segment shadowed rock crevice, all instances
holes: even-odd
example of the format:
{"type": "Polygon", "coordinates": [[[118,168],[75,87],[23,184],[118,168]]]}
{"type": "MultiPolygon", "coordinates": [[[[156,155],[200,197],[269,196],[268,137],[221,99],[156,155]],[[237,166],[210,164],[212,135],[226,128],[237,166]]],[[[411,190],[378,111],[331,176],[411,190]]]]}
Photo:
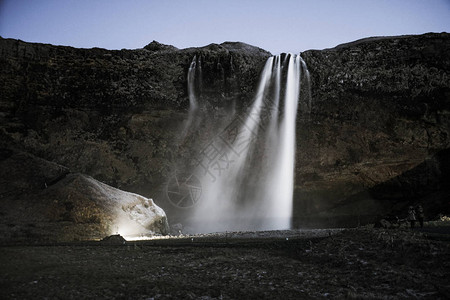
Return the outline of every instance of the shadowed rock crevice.
{"type": "MultiPolygon", "coordinates": [[[[439,214],[445,215],[450,214],[450,187],[448,183],[450,179],[449,149],[445,149],[428,158],[417,166],[395,177],[340,200],[337,204],[323,208],[319,207],[307,207],[308,213],[297,212],[295,221],[298,226],[308,226],[310,221],[316,226],[325,226],[353,227],[376,221],[387,215],[405,218],[409,206],[423,205],[427,220],[433,219],[439,214]]],[[[311,194],[310,197],[329,196],[311,194]]]]}

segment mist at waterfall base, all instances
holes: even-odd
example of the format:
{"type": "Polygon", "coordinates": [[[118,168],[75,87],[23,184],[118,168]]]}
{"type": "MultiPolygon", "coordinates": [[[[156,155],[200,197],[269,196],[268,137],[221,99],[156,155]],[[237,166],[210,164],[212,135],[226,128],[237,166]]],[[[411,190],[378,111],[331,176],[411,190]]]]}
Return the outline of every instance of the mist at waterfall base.
{"type": "MultiPolygon", "coordinates": [[[[199,162],[192,171],[189,180],[185,182],[185,191],[194,203],[187,213],[188,217],[185,222],[190,231],[197,233],[246,230],[270,230],[289,229],[291,225],[296,141],[295,134],[297,112],[299,104],[301,81],[309,82],[309,74],[305,64],[300,55],[284,54],[268,58],[261,74],[256,94],[251,105],[241,114],[233,113],[228,124],[217,132],[216,136],[200,150],[195,160],[199,162]],[[190,185],[194,177],[198,183],[190,185]],[[193,200],[196,194],[198,202],[193,200]]],[[[201,57],[194,57],[189,69],[188,78],[188,88],[190,107],[187,120],[183,129],[182,135],[185,139],[192,129],[199,130],[198,126],[208,114],[199,114],[202,82],[201,57]]],[[[300,106],[305,111],[310,110],[310,98],[300,106]]]]}

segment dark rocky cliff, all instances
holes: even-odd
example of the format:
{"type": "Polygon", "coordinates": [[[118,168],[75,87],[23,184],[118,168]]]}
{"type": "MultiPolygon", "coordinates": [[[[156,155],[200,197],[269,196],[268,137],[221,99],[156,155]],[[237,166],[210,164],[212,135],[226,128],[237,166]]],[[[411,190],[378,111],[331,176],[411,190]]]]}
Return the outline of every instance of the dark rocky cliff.
{"type": "Polygon", "coordinates": [[[310,121],[298,126],[297,181],[298,214],[304,212],[324,214],[329,209],[335,213],[337,207],[344,206],[349,210],[340,209],[340,214],[359,215],[373,215],[391,212],[404,215],[405,205],[426,201],[424,205],[434,212],[449,206],[436,207],[436,203],[430,202],[430,194],[439,193],[436,197],[449,199],[448,190],[443,192],[447,185],[443,184],[431,188],[430,184],[448,172],[448,164],[441,163],[442,159],[441,151],[450,147],[450,34],[443,33],[412,36],[369,38],[320,51],[313,50],[302,53],[311,73],[313,103],[310,121]],[[425,172],[408,172],[426,161],[434,161],[425,172]],[[379,192],[384,189],[389,190],[390,196],[379,192]],[[359,200],[358,206],[354,200],[357,195],[359,200]],[[428,193],[417,193],[418,189],[428,193]],[[403,174],[409,174],[408,180],[403,174]],[[355,204],[349,207],[348,202],[355,204]],[[400,177],[404,180],[394,180],[400,177]]]}
{"type": "Polygon", "coordinates": [[[27,151],[70,168],[71,170],[89,174],[116,187],[124,187],[149,185],[154,189],[163,179],[173,151],[173,145],[189,105],[186,76],[192,58],[196,55],[203,57],[204,94],[219,95],[206,103],[206,109],[213,111],[234,101],[243,106],[249,103],[262,65],[270,54],[260,49],[238,43],[213,44],[205,47],[180,50],[170,47],[164,47],[154,41],[143,49],[133,50],[109,51],[102,49],[78,49],[38,44],[31,44],[3,38],[0,42],[1,81],[0,85],[1,131],[2,143],[27,151]]]}
{"type": "MultiPolygon", "coordinates": [[[[225,111],[246,108],[252,99],[261,69],[270,53],[258,48],[240,43],[212,44],[202,48],[179,49],[153,42],[142,49],[113,51],[101,49],[82,49],[29,43],[8,39],[0,39],[0,125],[1,147],[14,151],[22,151],[66,167],[72,172],[84,173],[113,186],[154,198],[156,203],[168,211],[169,218],[178,214],[164,198],[164,188],[174,161],[191,156],[189,144],[180,147],[178,134],[186,118],[189,104],[187,89],[187,71],[194,56],[201,57],[203,77],[202,95],[203,109],[210,117],[203,126],[198,140],[189,142],[201,144],[214,133],[214,127],[220,126],[225,111]]],[[[402,210],[404,205],[427,201],[424,206],[435,213],[449,207],[445,202],[449,195],[443,176],[448,176],[448,164],[442,163],[448,157],[441,152],[449,148],[450,78],[450,34],[443,34],[367,39],[320,51],[314,50],[301,53],[311,73],[312,108],[310,115],[298,119],[295,203],[295,224],[306,224],[331,216],[350,217],[383,214],[402,210]],[[415,189],[438,181],[427,193],[412,193],[411,181],[415,189]],[[410,171],[427,161],[433,161],[423,173],[410,171]]],[[[8,178],[1,178],[6,185],[8,178]]]]}
{"type": "MultiPolygon", "coordinates": [[[[205,47],[180,50],[153,41],[143,49],[133,50],[110,51],[102,49],[79,49],[40,44],[34,44],[8,39],[0,39],[0,147],[3,153],[28,154],[39,159],[31,161],[38,165],[40,172],[33,173],[41,189],[47,178],[53,178],[53,171],[45,166],[49,162],[67,167],[67,173],[82,173],[115,187],[148,196],[165,209],[171,208],[170,204],[165,201],[163,188],[173,168],[173,162],[179,158],[188,158],[193,150],[186,151],[179,148],[179,133],[185,121],[189,104],[186,76],[193,57],[201,58],[204,81],[202,85],[202,111],[210,116],[209,123],[204,124],[204,139],[208,138],[208,130],[213,131],[224,110],[235,109],[247,106],[252,99],[255,86],[262,66],[270,53],[258,48],[240,43],[211,44],[205,47]]],[[[7,172],[2,172],[0,196],[4,202],[11,201],[22,204],[29,200],[31,208],[42,197],[15,187],[19,177],[8,177],[7,172]]],[[[1,159],[5,169],[21,169],[27,166],[10,160],[6,156],[1,159]]],[[[201,140],[192,140],[182,144],[183,149],[200,144],[201,140]]],[[[6,215],[2,220],[11,224],[10,216],[6,215]]],[[[21,182],[31,180],[24,174],[21,182]]],[[[82,203],[85,198],[71,200],[82,203]]]]}

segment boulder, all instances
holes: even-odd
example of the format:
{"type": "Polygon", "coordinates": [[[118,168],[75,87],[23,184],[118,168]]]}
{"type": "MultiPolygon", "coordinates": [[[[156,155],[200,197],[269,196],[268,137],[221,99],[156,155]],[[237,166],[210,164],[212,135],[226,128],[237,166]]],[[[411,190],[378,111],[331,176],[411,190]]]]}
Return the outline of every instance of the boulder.
{"type": "Polygon", "coordinates": [[[124,237],[123,238],[120,234],[116,234],[114,235],[108,236],[104,238],[100,241],[102,244],[115,245],[122,245],[126,244],[126,241],[124,237]]]}
{"type": "Polygon", "coordinates": [[[123,191],[109,186],[83,174],[68,172],[68,169],[26,153],[9,151],[9,156],[0,160],[0,173],[2,193],[0,221],[1,240],[7,243],[22,242],[64,242],[82,240],[94,240],[117,232],[130,235],[140,235],[167,234],[169,230],[167,219],[164,211],[159,207],[152,200],[136,194],[123,191]]]}

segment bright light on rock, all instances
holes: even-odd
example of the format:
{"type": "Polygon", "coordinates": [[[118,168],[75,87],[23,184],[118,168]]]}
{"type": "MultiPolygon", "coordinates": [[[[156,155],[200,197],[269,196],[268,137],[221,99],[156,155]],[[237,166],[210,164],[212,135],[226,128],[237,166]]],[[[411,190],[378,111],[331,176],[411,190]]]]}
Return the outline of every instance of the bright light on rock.
{"type": "Polygon", "coordinates": [[[127,237],[160,234],[167,234],[169,230],[168,222],[165,212],[150,199],[137,194],[126,192],[109,186],[89,177],[87,178],[95,188],[95,192],[102,194],[110,201],[110,205],[109,209],[113,210],[113,215],[115,215],[115,219],[112,223],[111,234],[116,234],[118,233],[127,239],[127,237]]]}

